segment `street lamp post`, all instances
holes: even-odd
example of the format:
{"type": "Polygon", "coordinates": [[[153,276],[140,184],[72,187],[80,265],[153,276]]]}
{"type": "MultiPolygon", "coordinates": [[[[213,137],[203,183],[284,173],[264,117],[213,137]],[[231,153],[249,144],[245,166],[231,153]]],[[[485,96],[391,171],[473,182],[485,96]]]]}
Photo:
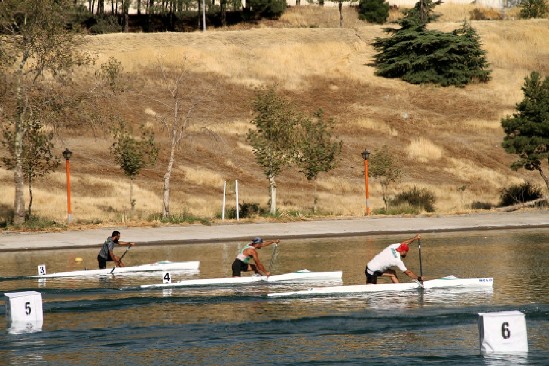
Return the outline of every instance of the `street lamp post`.
{"type": "Polygon", "coordinates": [[[368,161],[370,153],[368,150],[364,150],[361,154],[364,160],[364,166],[365,186],[365,200],[366,204],[365,209],[365,215],[368,216],[370,215],[369,200],[368,179],[368,161]]]}
{"type": "Polygon", "coordinates": [[[67,191],[67,203],[68,223],[72,222],[71,221],[71,217],[72,213],[71,208],[70,184],[70,159],[72,155],[72,153],[67,147],[63,152],[62,154],[66,161],[66,169],[67,191]]]}

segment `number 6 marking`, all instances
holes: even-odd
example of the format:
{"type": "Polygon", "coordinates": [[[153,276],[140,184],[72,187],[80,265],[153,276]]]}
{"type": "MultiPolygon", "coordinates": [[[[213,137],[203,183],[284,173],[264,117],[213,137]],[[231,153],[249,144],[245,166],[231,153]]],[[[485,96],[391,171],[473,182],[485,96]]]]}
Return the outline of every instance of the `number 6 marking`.
{"type": "Polygon", "coordinates": [[[509,324],[508,322],[504,322],[503,324],[502,322],[501,332],[502,330],[502,337],[505,339],[509,339],[511,336],[511,332],[509,328],[509,324]]]}

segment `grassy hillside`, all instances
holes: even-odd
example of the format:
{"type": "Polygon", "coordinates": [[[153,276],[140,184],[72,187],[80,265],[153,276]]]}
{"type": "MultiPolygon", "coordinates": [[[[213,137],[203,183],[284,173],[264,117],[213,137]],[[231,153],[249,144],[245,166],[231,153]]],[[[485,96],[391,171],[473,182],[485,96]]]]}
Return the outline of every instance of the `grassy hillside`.
{"type": "MultiPolygon", "coordinates": [[[[178,150],[172,183],[171,212],[177,214],[185,211],[195,215],[213,217],[220,212],[224,179],[231,183],[238,179],[240,202],[259,203],[266,208],[268,200],[268,182],[255,160],[245,137],[252,117],[250,104],[255,88],[274,83],[305,111],[323,110],[337,121],[337,134],[344,143],[341,160],[334,171],[319,176],[319,209],[323,215],[363,215],[365,206],[362,151],[366,148],[373,152],[387,144],[403,161],[404,180],[392,189],[393,194],[415,186],[428,189],[436,195],[436,211],[440,213],[467,212],[474,201],[497,203],[500,189],[526,180],[541,186],[542,182],[537,174],[508,169],[513,159],[500,147],[503,135],[499,120],[512,112],[523,96],[520,89],[526,76],[533,70],[549,75],[549,20],[472,21],[472,25],[479,32],[493,70],[493,80],[486,84],[468,86],[464,89],[409,85],[403,82],[374,76],[372,40],[384,35],[382,26],[364,24],[356,20],[351,9],[345,9],[345,26],[340,29],[337,8],[304,7],[290,10],[278,23],[269,22],[250,29],[209,30],[205,33],[117,34],[88,37],[86,47],[98,57],[97,66],[112,56],[122,62],[125,71],[143,75],[147,93],[164,98],[148,71],[161,59],[164,64],[188,64],[189,85],[206,84],[207,96],[192,114],[191,134],[178,150]]],[[[60,153],[66,146],[74,152],[71,164],[73,218],[78,222],[121,222],[129,208],[129,184],[109,154],[110,136],[92,133],[82,127],[56,141],[60,153]]],[[[137,221],[161,210],[162,179],[167,163],[167,140],[157,127],[157,136],[163,147],[157,167],[147,170],[136,181],[137,221]]],[[[57,172],[38,182],[34,190],[34,213],[59,220],[66,218],[65,172],[63,163],[57,172]]],[[[306,213],[312,208],[312,186],[297,170],[288,170],[278,177],[278,207],[284,213],[295,211],[306,213]]],[[[143,122],[155,125],[154,108],[147,99],[129,96],[124,104],[112,106],[136,124],[143,122]]],[[[432,27],[448,31],[457,27],[472,8],[448,6],[446,15],[432,27]]],[[[13,206],[13,173],[0,168],[0,184],[4,193],[0,199],[5,211],[13,206]]],[[[379,182],[370,179],[370,206],[374,210],[383,206],[379,182]]],[[[228,206],[234,206],[233,185],[229,184],[228,206]]]]}

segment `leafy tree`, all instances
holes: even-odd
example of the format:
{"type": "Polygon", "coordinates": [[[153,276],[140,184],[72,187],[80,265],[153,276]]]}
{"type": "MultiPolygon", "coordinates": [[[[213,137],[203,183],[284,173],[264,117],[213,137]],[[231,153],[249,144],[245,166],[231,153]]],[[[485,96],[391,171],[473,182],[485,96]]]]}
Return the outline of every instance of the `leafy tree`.
{"type": "Polygon", "coordinates": [[[248,5],[254,13],[258,16],[268,18],[279,18],[283,14],[286,9],[287,5],[286,0],[249,0],[248,5]]]}
{"type": "Polygon", "coordinates": [[[140,138],[135,138],[131,127],[128,127],[124,121],[120,121],[118,125],[112,129],[112,134],[114,141],[111,147],[111,152],[114,156],[114,160],[121,168],[126,176],[130,178],[130,202],[131,212],[134,213],[136,201],[133,197],[133,182],[140,173],[142,169],[148,166],[154,166],[158,155],[158,150],[154,138],[154,133],[143,125],[140,126],[141,135],[140,138]]]}
{"type": "Polygon", "coordinates": [[[294,106],[286,99],[278,94],[273,86],[264,91],[258,91],[252,107],[255,114],[254,118],[251,122],[256,128],[248,130],[247,139],[252,147],[257,162],[263,169],[264,173],[269,180],[270,192],[270,214],[276,214],[276,178],[282,170],[290,165],[294,154],[293,147],[295,144],[295,132],[299,117],[295,110],[294,106]]]}
{"type": "Polygon", "coordinates": [[[381,24],[385,23],[389,15],[389,4],[384,0],[359,0],[359,7],[358,11],[359,15],[359,19],[364,20],[370,23],[374,23],[381,24]]]}
{"type": "MultiPolygon", "coordinates": [[[[25,137],[37,115],[38,111],[54,104],[60,110],[64,101],[51,102],[57,94],[52,92],[54,85],[63,85],[70,82],[69,73],[77,66],[89,63],[90,59],[79,50],[83,39],[66,26],[66,16],[73,8],[74,0],[2,0],[0,4],[0,28],[5,37],[0,37],[0,70],[8,80],[9,94],[14,99],[13,113],[8,113],[6,108],[5,117],[13,126],[13,149],[15,198],[14,203],[14,224],[20,224],[25,221],[24,188],[24,165],[25,137]],[[48,103],[44,104],[45,99],[48,103]]],[[[1,104],[10,103],[2,99],[1,104]]]]}
{"type": "MultiPolygon", "coordinates": [[[[33,180],[44,176],[55,170],[60,163],[59,158],[54,154],[53,132],[46,131],[39,120],[30,120],[27,125],[27,132],[24,136],[23,145],[22,158],[24,179],[28,184],[29,197],[28,210],[28,217],[32,216],[33,192],[32,187],[33,180]]],[[[14,148],[14,143],[15,133],[7,125],[3,132],[3,139],[2,143],[10,155],[2,159],[7,168],[11,170],[15,169],[14,148]]]]}
{"type": "Polygon", "coordinates": [[[168,142],[166,145],[169,150],[166,168],[163,178],[163,189],[162,218],[167,219],[170,215],[171,178],[177,156],[176,152],[183,147],[183,139],[190,136],[190,127],[194,125],[199,116],[201,106],[208,106],[209,98],[213,86],[204,78],[194,78],[187,67],[188,59],[176,65],[168,65],[159,58],[158,65],[153,69],[146,71],[150,73],[149,79],[159,84],[163,98],[158,98],[145,93],[140,95],[151,103],[151,112],[157,119],[168,142]]]}
{"type": "Polygon", "coordinates": [[[379,182],[382,188],[382,195],[386,210],[388,210],[389,202],[388,192],[390,184],[396,183],[401,179],[402,173],[399,162],[391,152],[385,144],[380,150],[370,155],[369,162],[368,176],[379,179],[379,182]]]}
{"type": "Polygon", "coordinates": [[[432,9],[435,5],[429,0],[422,0],[406,13],[405,17],[399,21],[401,29],[387,29],[392,35],[387,38],[376,38],[372,46],[379,52],[374,56],[376,67],[376,75],[391,78],[399,78],[413,84],[431,83],[446,86],[454,85],[462,86],[474,81],[479,82],[487,82],[490,78],[490,72],[486,58],[486,53],[480,46],[480,38],[475,31],[469,24],[465,23],[459,28],[451,32],[444,32],[426,29],[427,23],[438,16],[432,13],[432,9]]]}
{"type": "Polygon", "coordinates": [[[524,19],[537,18],[543,18],[549,12],[548,6],[546,0],[524,0],[519,3],[520,11],[520,17],[524,19]]]}
{"type": "Polygon", "coordinates": [[[336,164],[336,159],[342,148],[342,140],[334,141],[333,135],[334,119],[325,120],[323,111],[319,110],[314,114],[314,118],[302,118],[297,129],[298,136],[297,138],[296,161],[300,172],[304,174],[308,181],[312,181],[314,185],[313,203],[313,212],[315,212],[318,199],[316,191],[316,179],[321,172],[327,172],[333,169],[336,164]]]}
{"type": "Polygon", "coordinates": [[[511,165],[512,169],[517,170],[521,168],[532,171],[538,171],[549,189],[549,179],[543,169],[542,162],[549,162],[549,78],[542,79],[541,75],[537,72],[532,72],[529,77],[525,77],[525,82],[522,88],[524,95],[524,99],[516,105],[516,111],[512,116],[508,116],[501,120],[505,135],[502,145],[507,153],[517,155],[518,159],[511,165]]]}

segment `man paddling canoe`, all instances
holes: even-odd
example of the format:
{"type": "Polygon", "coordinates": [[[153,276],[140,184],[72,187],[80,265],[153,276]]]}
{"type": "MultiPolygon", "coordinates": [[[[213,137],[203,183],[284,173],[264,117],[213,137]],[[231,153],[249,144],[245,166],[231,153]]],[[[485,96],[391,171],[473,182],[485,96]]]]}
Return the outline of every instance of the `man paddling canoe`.
{"type": "Polygon", "coordinates": [[[278,244],[281,240],[276,240],[264,241],[260,237],[256,237],[252,242],[248,244],[242,249],[233,262],[232,267],[233,277],[240,277],[242,272],[253,270],[257,274],[262,274],[270,277],[270,272],[268,272],[259,260],[258,255],[256,249],[260,249],[269,245],[274,244],[278,244]],[[250,259],[254,259],[254,264],[249,263],[250,259]]]}
{"type": "Polygon", "coordinates": [[[107,238],[103,244],[99,253],[97,257],[99,269],[106,269],[106,261],[114,261],[116,266],[120,267],[124,267],[120,257],[117,257],[113,252],[115,244],[126,246],[130,247],[136,244],[133,242],[124,242],[119,240],[121,235],[120,231],[113,231],[111,236],[107,238]]]}
{"type": "Polygon", "coordinates": [[[395,270],[389,268],[392,267],[397,267],[408,276],[414,280],[423,281],[423,277],[415,275],[413,272],[407,269],[402,259],[405,258],[409,250],[409,245],[416,240],[420,240],[420,235],[418,234],[410,239],[404,241],[400,243],[392,244],[387,247],[368,262],[365,272],[367,284],[377,284],[377,278],[380,276],[385,276],[391,278],[392,283],[399,283],[395,270]]]}

